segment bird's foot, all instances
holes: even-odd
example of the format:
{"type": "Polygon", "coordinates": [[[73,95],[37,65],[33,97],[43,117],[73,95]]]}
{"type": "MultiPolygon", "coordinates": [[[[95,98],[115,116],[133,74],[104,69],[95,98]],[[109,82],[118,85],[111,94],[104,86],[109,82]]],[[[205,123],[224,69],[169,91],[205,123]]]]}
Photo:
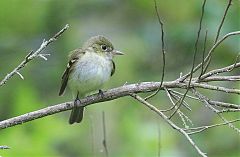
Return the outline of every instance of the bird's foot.
{"type": "Polygon", "coordinates": [[[103,92],[100,88],[99,91],[98,95],[102,96],[100,97],[103,98],[104,96],[103,92]]]}
{"type": "Polygon", "coordinates": [[[81,102],[79,98],[76,98],[74,101],[74,107],[75,107],[79,106],[81,102]]]}

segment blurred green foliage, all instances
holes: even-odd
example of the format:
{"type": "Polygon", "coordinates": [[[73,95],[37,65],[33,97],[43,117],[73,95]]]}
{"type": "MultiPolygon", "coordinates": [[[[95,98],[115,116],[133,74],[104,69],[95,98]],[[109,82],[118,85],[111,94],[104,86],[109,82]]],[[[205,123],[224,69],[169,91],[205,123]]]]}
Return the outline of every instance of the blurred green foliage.
{"type": "MultiPolygon", "coordinates": [[[[0,120],[6,119],[58,103],[72,100],[68,90],[62,98],[58,96],[61,75],[66,65],[68,52],[81,46],[83,42],[93,35],[102,34],[111,39],[117,49],[123,51],[126,55],[115,59],[117,69],[115,74],[107,84],[104,89],[120,86],[126,83],[134,83],[144,81],[159,81],[161,72],[161,35],[154,8],[153,0],[92,0],[84,1],[74,0],[70,1],[64,0],[23,0],[0,0],[0,75],[1,79],[10,71],[19,64],[30,50],[36,50],[40,45],[43,39],[47,39],[68,23],[71,27],[57,41],[47,47],[44,52],[52,54],[47,61],[37,59],[33,61],[20,72],[26,77],[23,81],[17,76],[8,81],[0,90],[0,120]]],[[[101,103],[87,107],[84,120],[80,125],[67,125],[69,112],[60,113],[0,131],[0,145],[9,145],[11,150],[0,150],[0,156],[7,157],[53,157],[104,156],[102,141],[103,136],[102,129],[101,113],[105,110],[107,130],[107,142],[110,156],[116,157],[137,156],[135,157],[157,156],[158,148],[158,128],[160,127],[161,156],[166,157],[197,156],[196,152],[184,137],[167,125],[158,117],[140,104],[128,97],[124,97],[113,101],[101,103]]],[[[165,25],[167,53],[166,74],[165,80],[172,80],[178,77],[181,72],[186,72],[190,69],[195,40],[200,16],[202,1],[176,0],[158,0],[159,11],[165,25]]],[[[212,156],[222,156],[235,157],[239,155],[240,146],[239,137],[234,131],[225,126],[220,128],[211,129],[193,137],[200,148],[212,156]]],[[[221,18],[227,2],[223,0],[212,0],[207,2],[203,26],[203,33],[207,28],[209,33],[208,48],[212,45],[221,18]]],[[[231,64],[240,49],[240,40],[239,36],[227,40],[215,53],[213,57],[213,63],[210,68],[219,67],[231,64]]],[[[187,115],[194,121],[195,126],[204,125],[220,122],[215,115],[196,102],[191,102],[193,112],[186,111],[187,115]]],[[[234,0],[222,30],[221,35],[231,31],[240,30],[240,4],[239,0],[234,0]]],[[[214,92],[210,96],[215,100],[222,100],[234,103],[240,103],[240,97],[214,92]]],[[[157,104],[160,109],[166,107],[170,104],[165,94],[161,93],[150,102],[157,104]]],[[[226,116],[230,119],[239,117],[239,113],[226,116]]],[[[183,125],[176,115],[175,120],[179,125],[183,125]]],[[[203,34],[199,43],[203,44],[203,34]]],[[[239,88],[239,83],[232,85],[239,88]]],[[[198,60],[202,57],[199,53],[198,60]]]]}

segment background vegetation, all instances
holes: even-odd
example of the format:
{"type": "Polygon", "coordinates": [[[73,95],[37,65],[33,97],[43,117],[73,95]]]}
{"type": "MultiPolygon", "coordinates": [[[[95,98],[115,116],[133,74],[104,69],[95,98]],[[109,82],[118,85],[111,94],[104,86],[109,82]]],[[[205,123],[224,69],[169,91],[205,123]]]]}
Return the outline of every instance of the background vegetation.
{"type": "MultiPolygon", "coordinates": [[[[84,1],[74,0],[70,1],[64,0],[27,0],[23,1],[15,0],[0,0],[0,75],[1,79],[24,59],[27,53],[38,48],[43,39],[47,39],[68,23],[70,27],[59,40],[48,47],[44,52],[52,54],[47,61],[38,59],[30,63],[22,72],[26,80],[21,80],[16,76],[0,89],[0,120],[2,120],[55,104],[72,100],[71,94],[68,90],[62,98],[57,95],[60,87],[60,78],[66,65],[68,52],[81,46],[90,36],[101,34],[111,39],[116,49],[120,50],[126,54],[115,59],[117,69],[114,75],[104,88],[105,89],[121,86],[125,83],[133,83],[145,81],[159,81],[161,74],[161,55],[160,28],[155,14],[153,0],[92,0],[84,1]]],[[[61,113],[0,131],[0,145],[9,145],[11,150],[0,150],[0,156],[7,157],[24,157],[28,156],[37,157],[104,156],[102,142],[103,137],[102,128],[102,111],[105,112],[107,132],[107,140],[109,155],[114,157],[135,156],[140,157],[149,156],[157,156],[158,148],[158,127],[160,130],[161,156],[166,157],[194,156],[196,153],[183,137],[163,122],[153,113],[127,96],[123,98],[87,107],[83,123],[79,125],[67,125],[69,112],[61,113]]],[[[159,11],[165,25],[167,53],[166,74],[165,80],[172,80],[178,77],[180,73],[188,71],[191,66],[195,38],[201,10],[202,1],[176,0],[165,1],[158,0],[159,11]]],[[[235,132],[227,127],[222,127],[209,130],[194,136],[196,142],[211,156],[235,156],[239,155],[240,146],[239,137],[235,132]]],[[[221,17],[228,1],[222,0],[207,1],[204,23],[204,29],[209,31],[208,46],[212,45],[221,17]]],[[[228,65],[232,63],[240,49],[240,40],[239,36],[227,40],[217,51],[213,57],[213,63],[210,68],[228,65]]],[[[227,17],[221,35],[233,31],[240,30],[240,1],[234,0],[227,17]]],[[[197,103],[192,103],[193,112],[187,112],[187,115],[191,115],[195,125],[216,123],[216,119],[213,114],[197,103]]],[[[217,92],[211,95],[212,98],[238,103],[240,102],[239,96],[231,96],[217,92]]],[[[162,108],[170,104],[162,93],[150,101],[162,108]]],[[[237,113],[228,117],[240,117],[237,113]]],[[[235,87],[240,87],[239,82],[235,87]]]]}

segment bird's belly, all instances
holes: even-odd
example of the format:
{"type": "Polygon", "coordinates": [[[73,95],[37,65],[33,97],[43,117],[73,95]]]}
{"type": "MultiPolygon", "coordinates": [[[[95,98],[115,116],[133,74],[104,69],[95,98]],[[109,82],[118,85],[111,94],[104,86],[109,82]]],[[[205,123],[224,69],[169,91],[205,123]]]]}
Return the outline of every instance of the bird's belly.
{"type": "Polygon", "coordinates": [[[89,62],[85,62],[77,64],[76,66],[78,66],[75,71],[73,71],[71,79],[69,81],[69,85],[73,92],[77,92],[78,91],[80,95],[84,95],[92,91],[99,90],[102,86],[110,77],[111,71],[111,67],[109,63],[108,62],[99,64],[100,63],[91,62],[87,61],[89,62]]]}

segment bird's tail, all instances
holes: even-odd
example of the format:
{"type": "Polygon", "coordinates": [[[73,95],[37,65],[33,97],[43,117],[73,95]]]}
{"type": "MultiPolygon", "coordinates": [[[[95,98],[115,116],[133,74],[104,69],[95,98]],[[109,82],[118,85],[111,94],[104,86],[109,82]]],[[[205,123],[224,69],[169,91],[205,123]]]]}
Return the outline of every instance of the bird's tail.
{"type": "Polygon", "coordinates": [[[69,120],[69,124],[72,124],[76,122],[76,123],[80,123],[82,121],[83,117],[84,107],[80,107],[74,106],[73,110],[72,108],[71,114],[69,120]]]}

